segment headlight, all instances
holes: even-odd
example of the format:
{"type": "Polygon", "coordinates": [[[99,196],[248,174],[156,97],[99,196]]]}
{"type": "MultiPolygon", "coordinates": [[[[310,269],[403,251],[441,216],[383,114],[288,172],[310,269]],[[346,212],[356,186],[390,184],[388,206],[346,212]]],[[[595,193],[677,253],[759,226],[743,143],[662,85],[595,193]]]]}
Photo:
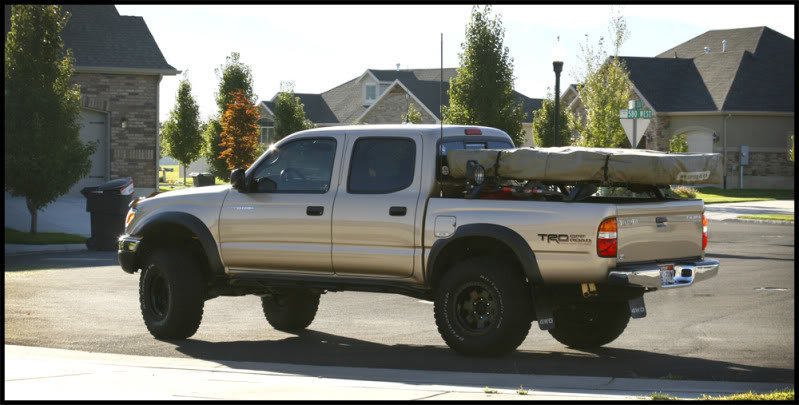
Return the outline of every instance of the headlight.
{"type": "Polygon", "coordinates": [[[127,214],[125,221],[125,229],[133,219],[135,217],[136,211],[135,209],[130,209],[127,214]]]}
{"type": "Polygon", "coordinates": [[[471,180],[474,184],[478,185],[482,184],[485,178],[485,169],[474,160],[469,160],[467,163],[466,176],[467,180],[471,180]]]}

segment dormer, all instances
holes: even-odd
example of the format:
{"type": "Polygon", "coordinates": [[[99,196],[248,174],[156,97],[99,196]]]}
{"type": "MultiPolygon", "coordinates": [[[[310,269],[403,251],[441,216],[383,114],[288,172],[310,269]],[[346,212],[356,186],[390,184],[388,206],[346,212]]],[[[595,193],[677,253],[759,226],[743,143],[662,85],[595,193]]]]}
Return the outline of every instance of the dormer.
{"type": "Polygon", "coordinates": [[[363,106],[372,105],[376,101],[379,96],[380,90],[379,82],[371,80],[371,78],[367,78],[363,83],[363,106]]]}

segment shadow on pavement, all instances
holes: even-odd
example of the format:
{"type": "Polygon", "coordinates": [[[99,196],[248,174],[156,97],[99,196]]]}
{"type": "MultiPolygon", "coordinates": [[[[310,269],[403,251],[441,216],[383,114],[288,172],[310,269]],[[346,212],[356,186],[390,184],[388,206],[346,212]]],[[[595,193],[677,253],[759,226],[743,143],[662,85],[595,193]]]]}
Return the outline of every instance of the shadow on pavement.
{"type": "MultiPolygon", "coordinates": [[[[445,346],[387,345],[307,330],[294,337],[273,341],[212,342],[196,340],[174,341],[176,350],[194,358],[213,361],[234,368],[243,366],[234,362],[254,362],[250,366],[259,370],[303,374],[302,368],[286,372],[286,367],[304,365],[353,367],[485,373],[495,373],[635,378],[646,378],[762,382],[794,382],[794,369],[756,367],[719,361],[616,348],[602,348],[589,352],[573,351],[553,352],[517,351],[500,358],[475,358],[463,356],[445,346]],[[256,362],[282,363],[278,365],[255,364],[256,362]]],[[[341,376],[333,370],[328,378],[351,378],[382,381],[377,370],[357,376],[341,376]]],[[[442,381],[417,381],[426,384],[453,384],[442,377],[442,381]]]]}
{"type": "Polygon", "coordinates": [[[735,255],[715,253],[709,253],[705,256],[708,258],[716,258],[735,259],[758,260],[769,260],[790,261],[794,261],[794,258],[765,257],[763,256],[739,255],[735,255]]]}

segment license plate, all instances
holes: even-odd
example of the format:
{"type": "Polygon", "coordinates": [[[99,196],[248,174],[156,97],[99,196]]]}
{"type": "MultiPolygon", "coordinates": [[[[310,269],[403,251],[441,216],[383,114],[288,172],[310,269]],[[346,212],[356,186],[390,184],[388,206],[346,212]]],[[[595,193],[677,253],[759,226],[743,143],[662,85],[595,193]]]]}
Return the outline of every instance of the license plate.
{"type": "Polygon", "coordinates": [[[672,270],[661,269],[661,280],[663,285],[674,284],[674,276],[675,272],[676,271],[672,270]]]}

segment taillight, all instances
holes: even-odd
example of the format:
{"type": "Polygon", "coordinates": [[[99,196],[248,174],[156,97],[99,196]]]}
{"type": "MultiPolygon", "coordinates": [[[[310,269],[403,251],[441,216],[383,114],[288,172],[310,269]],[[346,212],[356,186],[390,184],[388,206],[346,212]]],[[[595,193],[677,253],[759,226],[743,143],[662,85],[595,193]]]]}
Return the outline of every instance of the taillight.
{"type": "Polygon", "coordinates": [[[599,257],[616,257],[617,251],[617,225],[615,217],[606,219],[600,224],[597,237],[597,249],[599,257]]]}
{"type": "Polygon", "coordinates": [[[708,242],[708,224],[706,216],[702,213],[702,249],[705,250],[708,242]]]}
{"type": "Polygon", "coordinates": [[[466,128],[465,131],[465,135],[482,135],[482,132],[480,128],[466,128]]]}

